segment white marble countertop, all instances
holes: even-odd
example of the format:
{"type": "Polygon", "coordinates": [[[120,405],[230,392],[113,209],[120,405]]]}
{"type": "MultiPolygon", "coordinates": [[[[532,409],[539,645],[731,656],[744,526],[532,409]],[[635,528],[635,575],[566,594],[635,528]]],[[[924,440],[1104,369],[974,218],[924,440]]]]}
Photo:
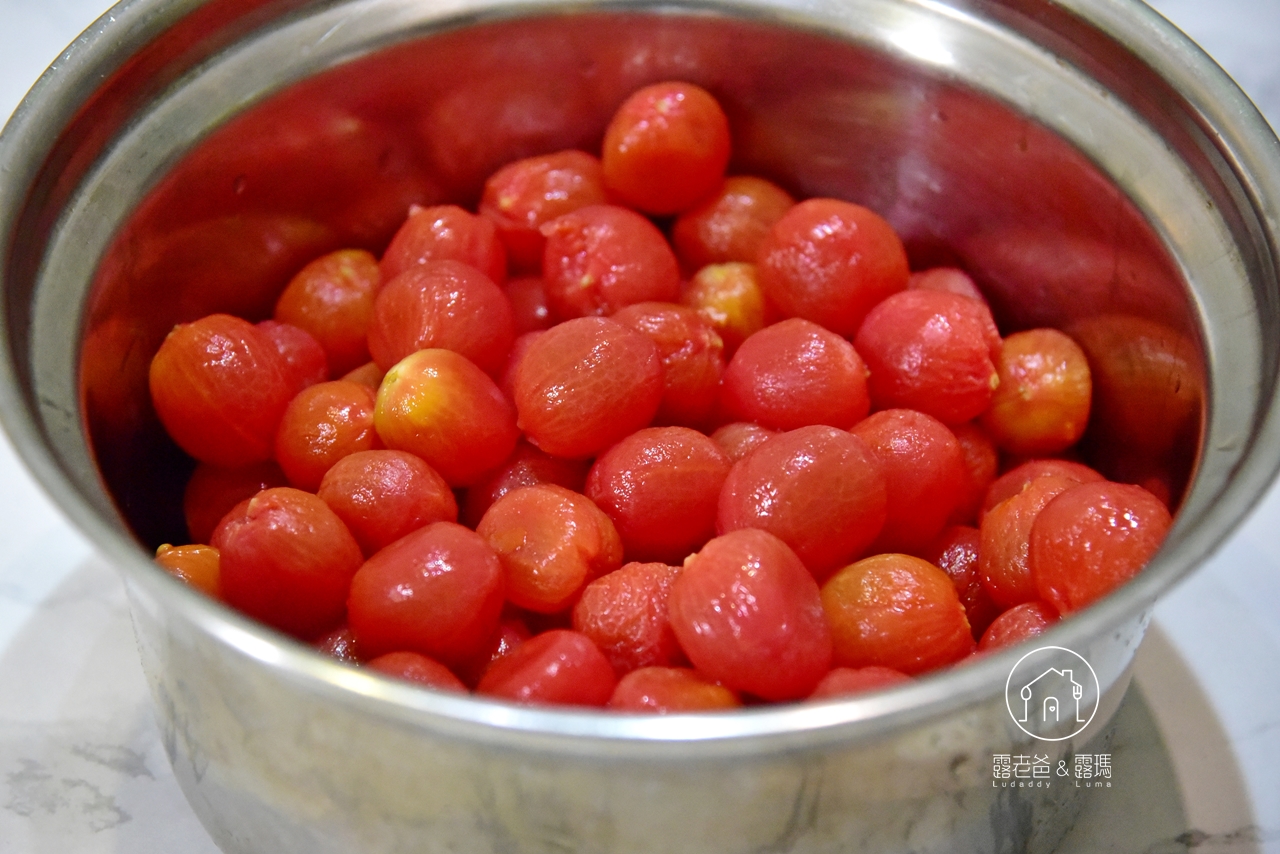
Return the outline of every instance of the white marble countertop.
{"type": "MultiPolygon", "coordinates": [[[[122,587],[115,573],[37,488],[0,435],[0,854],[217,853],[177,788],[163,752],[137,658],[122,587]]],[[[1280,854],[1280,488],[1274,487],[1247,521],[1210,562],[1162,600],[1136,666],[1141,699],[1130,705],[1116,739],[1118,786],[1091,801],[1064,852],[1280,854]],[[1130,768],[1121,768],[1121,750],[1128,749],[1130,768]]],[[[1276,127],[1280,125],[1280,0],[1151,0],[1153,5],[1192,36],[1241,84],[1276,127]]],[[[109,4],[101,0],[0,0],[0,116],[8,115],[40,72],[109,4]]]]}

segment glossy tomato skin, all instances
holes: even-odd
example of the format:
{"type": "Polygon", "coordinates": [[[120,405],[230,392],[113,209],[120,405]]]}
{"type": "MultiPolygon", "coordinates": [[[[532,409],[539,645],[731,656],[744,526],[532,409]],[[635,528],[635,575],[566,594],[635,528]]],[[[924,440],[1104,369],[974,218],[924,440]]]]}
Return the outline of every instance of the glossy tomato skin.
{"type": "Polygon", "coordinates": [[[697,670],[730,688],[772,701],[794,700],[809,695],[830,666],[832,652],[831,639],[816,582],[795,553],[773,534],[749,528],[714,538],[698,554],[690,558],[672,588],[669,603],[671,624],[680,644],[697,670]]]}
{"type": "Polygon", "coordinates": [[[377,260],[366,250],[349,249],[329,253],[309,263],[292,278],[277,301],[274,314],[275,320],[302,328],[315,337],[325,351],[331,376],[341,376],[369,361],[366,336],[376,293],[381,282],[377,260]]]}
{"type": "Polygon", "coordinates": [[[994,443],[981,427],[973,421],[950,426],[951,430],[960,446],[966,477],[956,497],[956,505],[950,520],[956,524],[971,525],[976,523],[987,491],[998,475],[1000,462],[999,452],[994,443]]]}
{"type": "Polygon", "coordinates": [[[448,350],[432,349],[412,353],[389,370],[376,396],[374,426],[386,447],[416,454],[442,475],[451,486],[470,486],[507,458],[515,446],[519,434],[511,404],[490,377],[463,356],[448,350]]]}
{"type": "Polygon", "coordinates": [[[351,581],[348,608],[349,623],[362,651],[371,657],[402,650],[419,652],[449,665],[466,662],[482,650],[498,626],[503,600],[503,573],[497,555],[476,533],[452,522],[436,522],[414,531],[380,551],[362,565],[351,581]]]}
{"type": "Polygon", "coordinates": [[[1036,519],[1030,533],[1030,573],[1039,596],[1067,615],[1097,601],[1136,575],[1159,548],[1173,520],[1162,501],[1141,486],[1104,482],[1093,482],[1073,486],[1049,501],[1036,519]]]}
{"type": "Polygon", "coordinates": [[[837,665],[857,668],[871,666],[889,667],[910,676],[960,661],[977,647],[952,581],[939,568],[922,559],[906,555],[887,553],[866,558],[841,570],[823,585],[821,599],[830,623],[837,665]]]}
{"type": "Polygon", "coordinates": [[[1042,476],[1054,476],[1063,478],[1073,483],[1080,483],[1101,481],[1105,478],[1097,471],[1082,463],[1063,459],[1033,459],[1019,464],[1002,474],[989,484],[982,503],[979,519],[999,503],[1021,492],[1035,479],[1042,476]]]}
{"type": "Polygon", "coordinates": [[[553,629],[530,638],[506,656],[493,662],[480,681],[476,690],[478,694],[520,703],[602,707],[609,701],[618,680],[607,659],[585,635],[566,629],[553,629]]]}
{"type": "Polygon", "coordinates": [[[997,616],[982,634],[977,651],[986,653],[1007,647],[1041,635],[1059,621],[1059,614],[1053,606],[1043,601],[1035,600],[1009,608],[997,616]]]}
{"type": "Polygon", "coordinates": [[[382,447],[374,427],[375,392],[365,385],[344,380],[315,384],[297,394],[286,409],[276,436],[275,447],[276,459],[292,485],[304,490],[315,491],[330,468],[349,454],[382,447]]]}
{"type": "Polygon", "coordinates": [[[623,542],[625,553],[631,560],[653,560],[678,563],[714,536],[720,492],[732,464],[717,444],[708,437],[687,427],[655,427],[638,430],[604,452],[590,469],[584,493],[612,519],[623,542]]]}
{"type": "Polygon", "coordinates": [[[770,303],[785,316],[808,319],[843,337],[854,337],[870,309],[887,297],[906,288],[909,273],[905,249],[891,225],[871,210],[845,201],[818,198],[798,203],[776,222],[761,245],[757,266],[760,285],[770,303]]]}
{"type": "Polygon", "coordinates": [[[434,260],[454,260],[470,265],[485,274],[493,282],[500,285],[506,281],[507,273],[505,251],[498,237],[496,227],[490,219],[469,212],[455,205],[441,205],[423,208],[415,205],[410,210],[408,217],[393,237],[380,261],[381,280],[387,282],[414,265],[434,260]]]}
{"type": "Polygon", "coordinates": [[[886,519],[887,493],[883,468],[867,444],[855,435],[828,426],[810,426],[775,436],[735,463],[724,483],[718,502],[717,529],[720,533],[753,528],[766,530],[786,543],[820,581],[861,554],[878,535],[886,519]]]}
{"type": "Polygon", "coordinates": [[[991,598],[983,583],[980,565],[980,553],[981,535],[979,529],[964,525],[952,525],[945,529],[933,546],[923,556],[946,573],[956,588],[975,638],[979,638],[1001,611],[991,598]]]}
{"type": "Polygon", "coordinates": [[[274,460],[233,468],[225,468],[202,463],[196,466],[184,489],[184,515],[192,542],[201,544],[210,542],[213,531],[224,516],[239,503],[252,497],[264,489],[288,485],[287,479],[274,460]]]}
{"type": "Polygon", "coordinates": [[[366,662],[368,668],[394,678],[437,690],[466,693],[467,689],[463,682],[444,665],[425,655],[408,651],[397,651],[378,656],[366,662]]]}
{"type": "Polygon", "coordinates": [[[343,458],[325,473],[316,493],[346,524],[367,557],[415,530],[435,522],[456,522],[458,515],[456,499],[447,482],[424,461],[408,452],[381,449],[353,453],[343,458]]]}
{"type": "Polygon", "coordinates": [[[1004,341],[997,364],[1000,381],[989,407],[982,415],[982,424],[1000,447],[1009,453],[1026,456],[1050,455],[1067,450],[1082,438],[1089,419],[1092,395],[1091,375],[1085,353],[1069,336],[1055,329],[1031,329],[1012,334],[1004,341]]]}
{"type": "Polygon", "coordinates": [[[618,568],[623,560],[622,543],[611,520],[587,497],[551,483],[514,489],[493,503],[477,527],[477,532],[498,553],[505,573],[507,598],[513,605],[543,614],[554,614],[570,608],[585,585],[594,579],[618,568]]]}
{"type": "Polygon", "coordinates": [[[358,544],[341,521],[317,496],[289,487],[267,489],[231,510],[213,533],[212,545],[220,551],[221,592],[226,602],[247,615],[301,639],[309,640],[337,627],[344,615],[347,590],[363,559],[358,544]]]}
{"type": "Polygon", "coordinates": [[[610,710],[617,712],[639,712],[661,714],[718,711],[739,708],[742,704],[740,698],[731,690],[701,676],[691,668],[650,666],[629,672],[620,679],[608,703],[610,710]]]}
{"type": "Polygon", "coordinates": [[[656,423],[701,428],[711,423],[715,414],[720,384],[725,370],[724,346],[721,338],[712,326],[689,307],[670,303],[645,302],[625,307],[612,315],[612,319],[649,337],[658,348],[663,365],[664,387],[662,400],[655,416],[656,423]]]}
{"type": "Polygon", "coordinates": [[[600,160],[584,151],[569,150],[517,160],[504,166],[487,179],[478,212],[492,220],[506,249],[509,263],[515,270],[540,273],[545,240],[539,228],[553,219],[588,205],[603,204],[607,201],[600,160]]]}
{"type": "Polygon", "coordinates": [[[170,574],[212,598],[217,599],[221,598],[220,565],[219,551],[211,546],[195,544],[176,547],[166,544],[159,547],[154,561],[170,574]]]}
{"type": "Polygon", "coordinates": [[[344,623],[336,629],[322,636],[313,643],[313,647],[320,652],[344,663],[358,665],[364,662],[365,658],[361,654],[350,627],[344,623]]]}
{"type": "Polygon", "coordinates": [[[414,265],[384,284],[377,295],[368,331],[368,347],[374,361],[385,371],[417,350],[435,348],[451,350],[466,357],[491,376],[496,376],[504,367],[515,336],[515,326],[511,304],[501,289],[484,273],[466,264],[451,260],[433,260],[414,265]]]}
{"type": "Polygon", "coordinates": [[[376,363],[369,361],[345,373],[341,378],[368,386],[376,392],[380,385],[385,373],[376,363]]]}
{"type": "Polygon", "coordinates": [[[954,511],[957,496],[963,488],[966,476],[963,455],[953,433],[937,419],[915,410],[891,409],[875,413],[857,424],[851,432],[866,442],[880,463],[885,479],[887,500],[885,524],[871,547],[872,551],[920,554],[933,543],[954,511]]]}
{"type": "Polygon", "coordinates": [[[792,318],[769,326],[751,336],[735,352],[725,372],[721,395],[721,405],[726,415],[734,420],[753,422],[770,429],[786,431],[818,423],[848,430],[868,415],[870,408],[867,381],[867,367],[852,345],[844,339],[807,320],[792,318]]]}
{"type": "Polygon", "coordinates": [[[649,301],[673,302],[678,298],[680,283],[678,263],[665,237],[652,222],[630,209],[613,205],[589,205],[550,221],[541,228],[546,239],[542,270],[549,303],[555,315],[562,319],[589,316],[608,316],[627,305],[649,301]]]}
{"type": "Polygon", "coordinates": [[[555,458],[521,438],[510,457],[478,483],[468,488],[462,507],[463,522],[474,529],[492,504],[514,489],[545,483],[557,485],[576,492],[582,492],[590,465],[590,460],[555,458]]]}
{"type": "Polygon", "coordinates": [[[571,458],[595,455],[636,430],[648,425],[658,410],[663,395],[663,370],[660,352],[650,338],[606,317],[569,320],[547,331],[531,342],[514,370],[513,391],[520,426],[531,442],[549,454],[571,458]]]}
{"type": "Polygon", "coordinates": [[[924,412],[947,424],[961,423],[977,417],[988,408],[1000,380],[994,361],[999,355],[999,337],[988,309],[976,300],[941,291],[918,289],[895,293],[869,311],[853,342],[870,372],[868,383],[874,408],[908,408],[924,412]]]}
{"type": "Polygon", "coordinates": [[[271,341],[249,322],[229,315],[215,314],[175,327],[162,344],[150,365],[149,380],[152,401],[163,425],[177,444],[197,460],[224,467],[238,467],[271,459],[277,425],[296,389],[289,366],[271,341]]]}
{"type": "Polygon", "coordinates": [[[766,441],[776,435],[777,431],[767,429],[751,422],[732,422],[722,426],[710,435],[712,439],[718,444],[732,462],[737,462],[766,441]]]}
{"type": "Polygon", "coordinates": [[[911,273],[908,282],[908,289],[940,290],[970,298],[986,304],[986,299],[971,277],[961,269],[947,267],[938,267],[911,273]]]}
{"type": "Polygon", "coordinates": [[[329,380],[327,356],[319,342],[308,332],[299,327],[274,320],[266,320],[257,324],[257,328],[272,342],[285,361],[296,393],[316,384],[329,380]]]}
{"type": "Polygon", "coordinates": [[[1036,517],[1051,500],[1075,485],[1070,479],[1046,474],[1029,482],[1023,490],[997,505],[984,515],[980,525],[980,568],[985,586],[993,601],[1003,609],[1044,597],[1039,593],[1030,568],[1030,539],[1036,517]]]}
{"type": "Polygon", "coordinates": [[[519,616],[506,613],[504,608],[504,613],[494,634],[479,655],[455,669],[465,685],[474,688],[492,663],[508,655],[530,638],[532,634],[525,621],[519,616]]]}
{"type": "Polygon", "coordinates": [[[522,276],[508,280],[503,290],[512,308],[514,324],[517,336],[531,331],[549,329],[556,321],[552,315],[545,283],[539,274],[534,276],[522,276]]]}
{"type": "Polygon", "coordinates": [[[696,271],[708,265],[736,262],[755,263],[760,246],[769,230],[796,202],[785,190],[768,180],[752,176],[729,176],[713,195],[678,217],[672,227],[672,241],[682,265],[688,270],[696,271]]]}
{"type": "Polygon", "coordinates": [[[603,178],[607,190],[634,208],[649,214],[673,214],[686,210],[714,192],[721,183],[730,155],[730,134],[727,116],[714,97],[703,88],[684,81],[656,83],[636,91],[621,105],[606,128],[602,149],[603,178]]]}

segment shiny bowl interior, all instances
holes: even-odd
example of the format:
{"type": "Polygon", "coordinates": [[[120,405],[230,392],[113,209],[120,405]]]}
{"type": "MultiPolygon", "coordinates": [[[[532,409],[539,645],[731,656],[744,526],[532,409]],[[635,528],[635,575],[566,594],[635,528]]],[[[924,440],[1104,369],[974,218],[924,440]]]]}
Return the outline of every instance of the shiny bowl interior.
{"type": "Polygon", "coordinates": [[[171,326],[217,310],[265,318],[285,281],[306,259],[342,245],[381,250],[410,203],[475,202],[484,176],[513,157],[597,143],[609,114],[630,90],[658,79],[683,78],[705,85],[724,102],[735,136],[733,171],[766,175],[798,195],[844,196],[880,211],[902,233],[914,267],[956,263],[979,280],[1004,330],[1051,324],[1074,333],[1090,353],[1098,390],[1085,456],[1112,478],[1158,485],[1181,503],[1174,531],[1152,565],[1120,593],[1055,629],[1044,641],[1088,653],[1105,686],[1120,686],[1154,598],[1199,563],[1256,500],[1280,461],[1273,401],[1280,361],[1275,323],[1280,273],[1275,247],[1280,147],[1257,111],[1209,59],[1141,2],[862,0],[565,4],[468,0],[423,4],[397,0],[128,2],[101,19],[36,86],[0,139],[4,362],[0,413],[25,459],[61,506],[126,573],[143,655],[184,787],[226,850],[257,850],[225,828],[224,805],[271,802],[256,782],[204,784],[198,756],[214,768],[253,764],[213,745],[220,734],[191,710],[260,708],[294,723],[290,703],[330,703],[334,731],[367,725],[473,747],[487,757],[536,754],[570,762],[709,763],[718,773],[740,773],[739,759],[812,751],[843,755],[991,707],[1017,654],[1009,652],[872,698],[696,718],[640,718],[508,706],[423,692],[350,670],[192,594],[149,564],[150,549],[183,538],[180,494],[190,463],[163,435],[148,402],[148,359],[171,326]],[[245,685],[243,696],[214,698],[174,673],[195,665],[245,685]]]}

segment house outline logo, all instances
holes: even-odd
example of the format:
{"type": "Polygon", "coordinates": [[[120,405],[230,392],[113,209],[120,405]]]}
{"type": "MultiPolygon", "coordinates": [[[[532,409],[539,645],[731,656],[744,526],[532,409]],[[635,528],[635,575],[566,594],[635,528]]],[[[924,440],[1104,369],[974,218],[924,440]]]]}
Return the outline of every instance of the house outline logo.
{"type": "Polygon", "coordinates": [[[1062,741],[1073,737],[1085,729],[1096,714],[1100,693],[1096,673],[1086,659],[1070,649],[1054,646],[1038,648],[1024,655],[1011,669],[1006,685],[1006,705],[1012,719],[1023,732],[1038,740],[1047,741],[1062,741]]]}

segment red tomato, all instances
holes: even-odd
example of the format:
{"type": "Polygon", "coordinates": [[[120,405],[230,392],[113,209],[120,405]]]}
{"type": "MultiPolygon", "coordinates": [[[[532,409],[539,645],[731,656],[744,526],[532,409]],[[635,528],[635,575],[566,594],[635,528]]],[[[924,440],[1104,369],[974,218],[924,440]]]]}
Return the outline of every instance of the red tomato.
{"type": "Polygon", "coordinates": [[[963,609],[951,580],[937,567],[920,558],[899,554],[883,554],[866,558],[841,570],[823,586],[821,599],[831,626],[835,664],[857,668],[871,666],[888,667],[911,676],[953,663],[971,654],[976,646],[963,609]]]}
{"type": "Polygon", "coordinates": [[[1156,552],[1171,525],[1171,517],[1164,503],[1140,486],[1095,481],[1070,487],[1045,505],[1031,530],[1029,560],[1031,577],[1040,596],[1066,615],[1094,602],[1137,574],[1156,552]]]}
{"type": "Polygon", "coordinates": [[[732,689],[775,701],[799,699],[810,694],[830,666],[832,651],[830,630],[824,617],[817,584],[792,550],[778,538],[764,531],[750,529],[731,532],[713,540],[688,561],[671,590],[669,602],[671,625],[683,649],[698,671],[732,689]]]}
{"type": "Polygon", "coordinates": [[[483,649],[498,625],[503,599],[503,572],[498,556],[476,533],[451,522],[437,522],[414,531],[380,551],[362,565],[351,580],[347,607],[350,626],[363,653],[373,656],[406,649],[452,664],[465,663],[483,649]]]}
{"type": "Polygon", "coordinates": [[[226,602],[249,616],[302,639],[312,639],[337,627],[344,615],[348,588],[363,559],[359,546],[340,519],[317,496],[289,487],[279,487],[265,490],[234,508],[219,524],[211,540],[221,555],[220,569],[221,591],[226,602]]]}
{"type": "Polygon", "coordinates": [[[603,707],[612,695],[617,680],[612,667],[604,656],[586,636],[569,630],[554,629],[535,636],[492,664],[481,679],[476,690],[479,694],[521,703],[590,706],[603,707]]]}
{"type": "Polygon", "coordinates": [[[730,155],[730,135],[727,117],[715,98],[703,88],[684,82],[664,82],[645,87],[632,94],[618,109],[605,131],[602,160],[605,189],[637,209],[649,214],[672,214],[688,209],[714,192],[721,183],[730,155]]]}
{"type": "Polygon", "coordinates": [[[297,387],[287,362],[268,337],[247,321],[227,315],[216,314],[176,327],[167,337],[151,362],[149,378],[151,397],[157,413],[171,438],[185,451],[198,460],[224,467],[237,467],[271,459],[277,426],[297,387]]]}
{"type": "Polygon", "coordinates": [[[885,298],[906,288],[909,274],[905,249],[891,225],[868,208],[835,199],[809,199],[789,209],[774,225],[762,243],[757,263],[760,286],[769,300],[783,315],[808,319],[846,338],[856,334],[868,312],[885,298]]]}

